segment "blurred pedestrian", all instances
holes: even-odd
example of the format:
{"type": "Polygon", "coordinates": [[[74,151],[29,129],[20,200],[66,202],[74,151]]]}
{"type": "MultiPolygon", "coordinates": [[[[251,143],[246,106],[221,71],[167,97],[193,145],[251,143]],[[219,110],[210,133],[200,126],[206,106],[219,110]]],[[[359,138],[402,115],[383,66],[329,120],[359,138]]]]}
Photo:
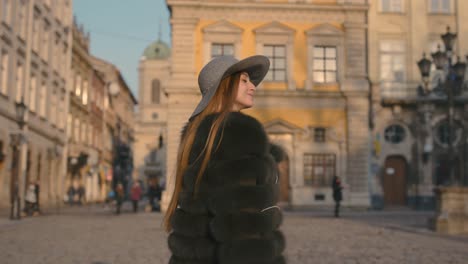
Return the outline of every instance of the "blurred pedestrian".
{"type": "Polygon", "coordinates": [[[85,199],[85,195],[86,191],[84,186],[80,184],[80,185],[77,191],[78,197],[78,204],[81,205],[84,203],[85,199]]]}
{"type": "Polygon", "coordinates": [[[135,214],[138,210],[138,203],[141,198],[142,190],[142,189],[139,182],[136,180],[135,180],[132,186],[131,191],[131,198],[133,207],[133,211],[135,214]]]}
{"type": "Polygon", "coordinates": [[[335,208],[334,215],[335,217],[339,217],[340,202],[341,202],[342,198],[342,189],[343,189],[341,181],[339,177],[335,175],[333,178],[332,184],[333,194],[333,198],[335,202],[335,208]]]}
{"type": "Polygon", "coordinates": [[[121,211],[121,207],[124,199],[124,189],[122,183],[118,183],[116,186],[115,191],[116,209],[116,214],[119,215],[121,211]]]}
{"type": "Polygon", "coordinates": [[[36,187],[34,183],[32,181],[28,186],[25,197],[25,205],[22,216],[28,216],[33,215],[36,210],[37,197],[35,189],[36,187]]]}
{"type": "Polygon", "coordinates": [[[36,214],[40,214],[41,210],[40,212],[40,189],[39,180],[35,180],[37,181],[34,181],[35,191],[36,198],[35,209],[36,214]]]}

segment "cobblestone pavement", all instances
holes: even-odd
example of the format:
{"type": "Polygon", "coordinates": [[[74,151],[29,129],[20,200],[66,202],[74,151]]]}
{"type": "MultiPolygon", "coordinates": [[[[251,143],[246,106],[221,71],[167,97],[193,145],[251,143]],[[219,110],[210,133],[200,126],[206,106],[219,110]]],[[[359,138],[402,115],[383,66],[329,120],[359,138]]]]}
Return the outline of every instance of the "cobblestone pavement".
{"type": "MultiPolygon", "coordinates": [[[[0,221],[0,263],[9,264],[43,264],[71,264],[167,263],[169,255],[166,242],[166,236],[161,227],[162,215],[158,213],[131,213],[127,203],[124,213],[116,217],[109,209],[97,206],[64,209],[58,213],[23,219],[19,221],[10,221],[4,215],[0,221]]],[[[307,212],[286,212],[283,228],[287,241],[288,264],[330,263],[468,263],[468,236],[451,236],[439,235],[427,230],[425,224],[430,214],[411,211],[360,212],[350,211],[344,212],[342,218],[337,219],[330,217],[328,212],[322,211],[307,212]]]]}

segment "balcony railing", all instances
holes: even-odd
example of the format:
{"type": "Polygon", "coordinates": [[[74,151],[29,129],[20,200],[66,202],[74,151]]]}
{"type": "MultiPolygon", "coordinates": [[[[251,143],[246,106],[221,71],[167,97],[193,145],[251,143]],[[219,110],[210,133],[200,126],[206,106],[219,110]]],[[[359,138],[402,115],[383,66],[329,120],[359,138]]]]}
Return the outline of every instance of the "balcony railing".
{"type": "Polygon", "coordinates": [[[418,84],[406,83],[386,82],[382,82],[380,86],[380,93],[381,99],[407,99],[416,98],[418,95],[418,84]]]}

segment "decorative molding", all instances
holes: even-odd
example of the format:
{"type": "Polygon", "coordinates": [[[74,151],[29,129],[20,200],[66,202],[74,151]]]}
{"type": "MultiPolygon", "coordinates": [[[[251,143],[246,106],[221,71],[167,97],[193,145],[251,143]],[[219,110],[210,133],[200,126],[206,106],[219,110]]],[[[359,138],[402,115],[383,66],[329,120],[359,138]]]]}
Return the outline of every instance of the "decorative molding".
{"type": "MultiPolygon", "coordinates": [[[[282,44],[286,46],[286,63],[287,67],[286,78],[288,90],[296,90],[295,83],[293,76],[294,68],[294,52],[293,48],[294,42],[294,37],[296,30],[276,21],[271,22],[253,29],[253,31],[256,35],[257,47],[256,45],[257,54],[264,54],[263,49],[264,45],[268,44],[272,44],[277,45],[282,44]]],[[[260,84],[259,89],[262,89],[262,84],[260,84]]]]}

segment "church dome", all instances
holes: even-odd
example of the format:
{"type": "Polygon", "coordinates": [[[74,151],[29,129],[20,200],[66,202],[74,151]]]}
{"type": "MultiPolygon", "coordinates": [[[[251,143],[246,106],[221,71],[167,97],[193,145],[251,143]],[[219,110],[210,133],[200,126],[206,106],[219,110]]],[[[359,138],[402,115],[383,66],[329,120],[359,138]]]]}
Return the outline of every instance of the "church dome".
{"type": "Polygon", "coordinates": [[[160,40],[157,40],[146,47],[143,53],[143,59],[151,60],[155,59],[156,60],[161,60],[166,59],[170,57],[171,53],[169,46],[165,43],[160,40]]]}

